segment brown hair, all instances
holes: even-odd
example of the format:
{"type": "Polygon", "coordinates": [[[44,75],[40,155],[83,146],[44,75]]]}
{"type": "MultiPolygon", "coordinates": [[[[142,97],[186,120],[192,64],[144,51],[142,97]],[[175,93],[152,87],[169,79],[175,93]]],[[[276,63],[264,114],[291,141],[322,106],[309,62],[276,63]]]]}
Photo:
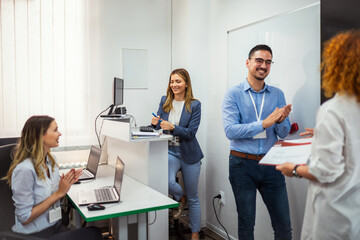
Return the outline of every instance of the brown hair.
{"type": "Polygon", "coordinates": [[[322,63],[321,67],[322,71],[322,88],[324,89],[326,97],[332,97],[334,93],[345,94],[356,96],[358,102],[360,102],[360,30],[351,30],[344,32],[338,34],[326,42],[324,46],[324,50],[322,56],[322,63]]]}
{"type": "Polygon", "coordinates": [[[172,103],[174,99],[174,94],[170,87],[171,77],[175,74],[179,75],[185,82],[187,86],[185,90],[185,107],[188,112],[191,112],[191,102],[195,100],[196,100],[193,95],[192,89],[190,75],[185,69],[181,68],[180,69],[176,69],[171,72],[169,79],[167,90],[167,98],[163,106],[163,110],[168,113],[170,112],[172,108],[173,108],[172,103]]]}
{"type": "MultiPolygon", "coordinates": [[[[15,153],[14,158],[11,164],[7,174],[3,179],[8,181],[8,182],[11,187],[11,180],[12,174],[16,166],[20,163],[29,158],[32,162],[36,173],[39,178],[45,180],[45,176],[42,170],[42,165],[45,160],[44,158],[43,135],[45,134],[54,118],[47,116],[31,116],[26,122],[22,130],[20,139],[15,149],[15,153]]],[[[48,151],[47,155],[49,159],[52,166],[52,172],[56,164],[55,160],[52,155],[48,151]]]]}

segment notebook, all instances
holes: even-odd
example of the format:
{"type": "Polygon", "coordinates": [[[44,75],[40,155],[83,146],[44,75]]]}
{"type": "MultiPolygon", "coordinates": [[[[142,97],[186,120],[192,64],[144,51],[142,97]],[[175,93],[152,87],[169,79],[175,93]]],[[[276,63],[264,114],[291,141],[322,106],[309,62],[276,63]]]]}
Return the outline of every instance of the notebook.
{"type": "Polygon", "coordinates": [[[80,182],[82,180],[87,180],[94,179],[96,176],[97,171],[100,159],[101,151],[101,149],[95,146],[91,146],[91,148],[88,160],[87,165],[85,169],[83,169],[82,173],[79,178],[80,182]]]}
{"type": "Polygon", "coordinates": [[[117,158],[115,172],[114,181],[114,185],[110,187],[106,187],[97,189],[95,189],[88,191],[79,192],[78,195],[78,202],[79,206],[80,206],[97,203],[112,203],[119,202],[120,200],[121,186],[122,186],[124,171],[124,164],[122,160],[118,157],[117,158]]]}

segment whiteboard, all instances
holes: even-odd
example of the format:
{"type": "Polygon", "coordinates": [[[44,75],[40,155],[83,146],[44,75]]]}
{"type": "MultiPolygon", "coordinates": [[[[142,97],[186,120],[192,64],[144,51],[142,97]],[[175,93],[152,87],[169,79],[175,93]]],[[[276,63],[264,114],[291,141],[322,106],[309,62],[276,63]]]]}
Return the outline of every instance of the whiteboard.
{"type": "Polygon", "coordinates": [[[271,67],[270,73],[264,81],[268,84],[277,87],[283,90],[287,103],[293,104],[293,109],[290,118],[291,123],[297,122],[300,128],[298,132],[302,131],[306,127],[314,127],[316,112],[320,104],[320,53],[321,49],[320,30],[320,4],[316,3],[303,8],[276,16],[228,31],[228,74],[227,82],[228,88],[236,85],[246,80],[248,70],[245,64],[248,54],[252,47],[258,44],[266,44],[272,47],[274,64],[271,67]]]}

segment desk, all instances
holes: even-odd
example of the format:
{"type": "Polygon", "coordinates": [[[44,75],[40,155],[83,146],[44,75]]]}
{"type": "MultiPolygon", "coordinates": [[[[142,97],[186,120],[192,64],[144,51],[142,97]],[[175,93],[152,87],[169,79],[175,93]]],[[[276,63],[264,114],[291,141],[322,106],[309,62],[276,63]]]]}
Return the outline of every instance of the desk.
{"type": "MultiPolygon", "coordinates": [[[[88,211],[87,206],[78,206],[78,192],[101,187],[113,185],[114,183],[114,178],[115,168],[108,165],[99,166],[96,180],[86,182],[85,181],[78,185],[73,185],[67,194],[70,200],[75,206],[82,217],[88,222],[113,218],[117,218],[118,220],[117,227],[118,233],[117,235],[119,240],[128,239],[127,225],[129,220],[128,216],[133,215],[132,218],[137,215],[138,229],[138,239],[147,239],[147,213],[151,211],[166,209],[179,206],[177,202],[160,193],[125,174],[124,177],[121,192],[121,203],[109,204],[105,204],[106,208],[105,210],[95,211],[88,211]]],[[[168,226],[161,226],[167,230],[168,226]]]]}
{"type": "MultiPolygon", "coordinates": [[[[105,151],[107,156],[107,161],[109,165],[115,166],[117,155],[121,158],[125,164],[125,174],[167,196],[168,194],[168,141],[173,137],[170,135],[162,134],[160,137],[139,139],[132,139],[131,136],[132,129],[129,123],[108,120],[104,120],[101,134],[103,145],[103,151],[105,151]]],[[[168,225],[168,210],[157,211],[157,221],[149,227],[149,239],[151,240],[168,239],[168,229],[163,229],[163,225],[168,225]]],[[[154,214],[149,214],[149,223],[155,218],[154,214]]]]}

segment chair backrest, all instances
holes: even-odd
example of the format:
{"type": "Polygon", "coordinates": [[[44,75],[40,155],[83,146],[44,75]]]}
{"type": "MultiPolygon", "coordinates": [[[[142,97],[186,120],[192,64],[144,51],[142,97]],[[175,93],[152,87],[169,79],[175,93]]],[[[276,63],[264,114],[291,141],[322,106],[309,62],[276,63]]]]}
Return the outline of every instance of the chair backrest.
{"type": "Polygon", "coordinates": [[[17,142],[19,139],[19,137],[12,137],[10,138],[0,138],[0,146],[6,145],[14,143],[18,143],[17,142]]]}
{"type": "MultiPolygon", "coordinates": [[[[0,180],[0,231],[10,230],[12,226],[13,226],[15,222],[15,218],[14,214],[15,208],[12,199],[12,192],[8,185],[6,181],[0,180]]],[[[0,146],[0,179],[6,175],[12,161],[11,154],[12,151],[17,144],[7,144],[9,145],[0,146]]]]}

